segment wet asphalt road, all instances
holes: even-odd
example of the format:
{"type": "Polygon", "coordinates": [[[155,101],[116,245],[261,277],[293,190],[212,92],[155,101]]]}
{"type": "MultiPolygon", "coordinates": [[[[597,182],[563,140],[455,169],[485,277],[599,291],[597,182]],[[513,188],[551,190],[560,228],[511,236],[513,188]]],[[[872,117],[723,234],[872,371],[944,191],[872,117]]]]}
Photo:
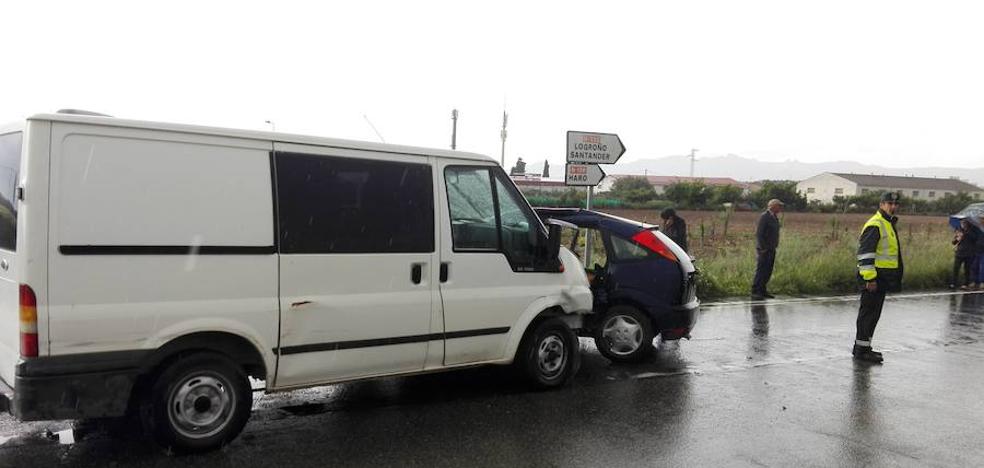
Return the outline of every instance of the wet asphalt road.
{"type": "Polygon", "coordinates": [[[981,466],[984,451],[984,293],[967,294],[930,294],[888,299],[873,345],[885,352],[885,365],[856,364],[850,357],[858,299],[778,300],[760,304],[737,302],[705,307],[693,340],[662,344],[650,362],[636,365],[611,365],[584,339],[582,369],[571,386],[554,392],[531,392],[502,368],[485,369],[348,384],[274,395],[257,394],[253,416],[242,435],[228,447],[207,455],[177,457],[164,452],[119,425],[94,422],[19,423],[0,415],[0,466],[220,467],[419,466],[981,466]],[[72,427],[75,443],[62,444],[54,433],[72,427]]]}

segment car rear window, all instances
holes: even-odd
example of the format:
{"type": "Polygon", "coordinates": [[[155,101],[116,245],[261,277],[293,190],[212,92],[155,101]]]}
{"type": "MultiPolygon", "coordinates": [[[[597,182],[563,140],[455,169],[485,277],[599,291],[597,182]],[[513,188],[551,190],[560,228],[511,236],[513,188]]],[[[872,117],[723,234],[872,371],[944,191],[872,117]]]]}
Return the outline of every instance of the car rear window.
{"type": "Polygon", "coordinates": [[[15,194],[20,166],[22,141],[22,132],[0,135],[0,249],[16,251],[17,211],[17,202],[15,194]]]}
{"type": "Polygon", "coordinates": [[[617,260],[638,260],[647,258],[653,255],[649,250],[631,241],[613,235],[610,237],[613,249],[613,257],[617,260]]]}

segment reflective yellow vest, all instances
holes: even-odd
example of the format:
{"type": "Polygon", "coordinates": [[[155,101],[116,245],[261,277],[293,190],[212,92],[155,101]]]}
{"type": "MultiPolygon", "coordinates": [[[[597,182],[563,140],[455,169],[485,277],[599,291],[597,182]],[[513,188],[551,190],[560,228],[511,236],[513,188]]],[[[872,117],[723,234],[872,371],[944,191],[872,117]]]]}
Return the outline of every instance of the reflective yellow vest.
{"type": "Polygon", "coordinates": [[[874,265],[859,265],[859,271],[863,279],[867,281],[874,280],[877,276],[877,269],[899,269],[899,244],[896,232],[890,221],[883,217],[880,210],[868,220],[862,228],[862,233],[869,227],[873,226],[879,228],[879,239],[875,252],[858,255],[858,261],[868,258],[874,258],[874,265]]]}

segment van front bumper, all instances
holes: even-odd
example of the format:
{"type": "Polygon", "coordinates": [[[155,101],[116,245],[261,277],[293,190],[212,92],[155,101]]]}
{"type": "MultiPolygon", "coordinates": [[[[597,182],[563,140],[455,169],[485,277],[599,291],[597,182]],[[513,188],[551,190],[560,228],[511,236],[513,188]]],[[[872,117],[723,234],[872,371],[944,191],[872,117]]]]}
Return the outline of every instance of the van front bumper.
{"type": "Polygon", "coordinates": [[[13,389],[5,385],[0,386],[0,406],[20,420],[29,421],[123,416],[128,408],[130,396],[138,374],[134,352],[119,353],[104,353],[67,356],[35,358],[21,362],[17,367],[13,389]]]}

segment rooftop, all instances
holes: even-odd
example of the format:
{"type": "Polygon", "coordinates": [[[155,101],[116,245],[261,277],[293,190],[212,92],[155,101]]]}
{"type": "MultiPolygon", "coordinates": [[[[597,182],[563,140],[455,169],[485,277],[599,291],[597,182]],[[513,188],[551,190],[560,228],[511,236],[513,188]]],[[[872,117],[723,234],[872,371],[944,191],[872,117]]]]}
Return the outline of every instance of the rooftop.
{"type": "Polygon", "coordinates": [[[892,189],[928,189],[958,192],[975,192],[984,191],[979,187],[957,178],[943,178],[900,176],[855,174],[849,173],[830,173],[849,180],[862,186],[877,187],[892,189]]]}
{"type": "MultiPolygon", "coordinates": [[[[495,162],[489,156],[461,151],[428,148],[340,139],[286,133],[248,130],[170,123],[121,119],[112,117],[61,113],[63,114],[39,114],[30,117],[26,120],[34,120],[60,122],[127,128],[144,129],[229,137],[308,145],[362,150],[388,153],[442,157],[458,159],[477,160],[485,162],[495,162]]],[[[3,128],[19,129],[24,125],[21,121],[3,128]]]]}
{"type": "Polygon", "coordinates": [[[651,185],[664,186],[682,182],[700,182],[710,186],[736,186],[746,188],[754,186],[754,184],[738,181],[732,178],[726,177],[696,177],[674,176],[643,175],[621,174],[608,174],[606,177],[610,178],[639,177],[647,179],[651,185]]]}

